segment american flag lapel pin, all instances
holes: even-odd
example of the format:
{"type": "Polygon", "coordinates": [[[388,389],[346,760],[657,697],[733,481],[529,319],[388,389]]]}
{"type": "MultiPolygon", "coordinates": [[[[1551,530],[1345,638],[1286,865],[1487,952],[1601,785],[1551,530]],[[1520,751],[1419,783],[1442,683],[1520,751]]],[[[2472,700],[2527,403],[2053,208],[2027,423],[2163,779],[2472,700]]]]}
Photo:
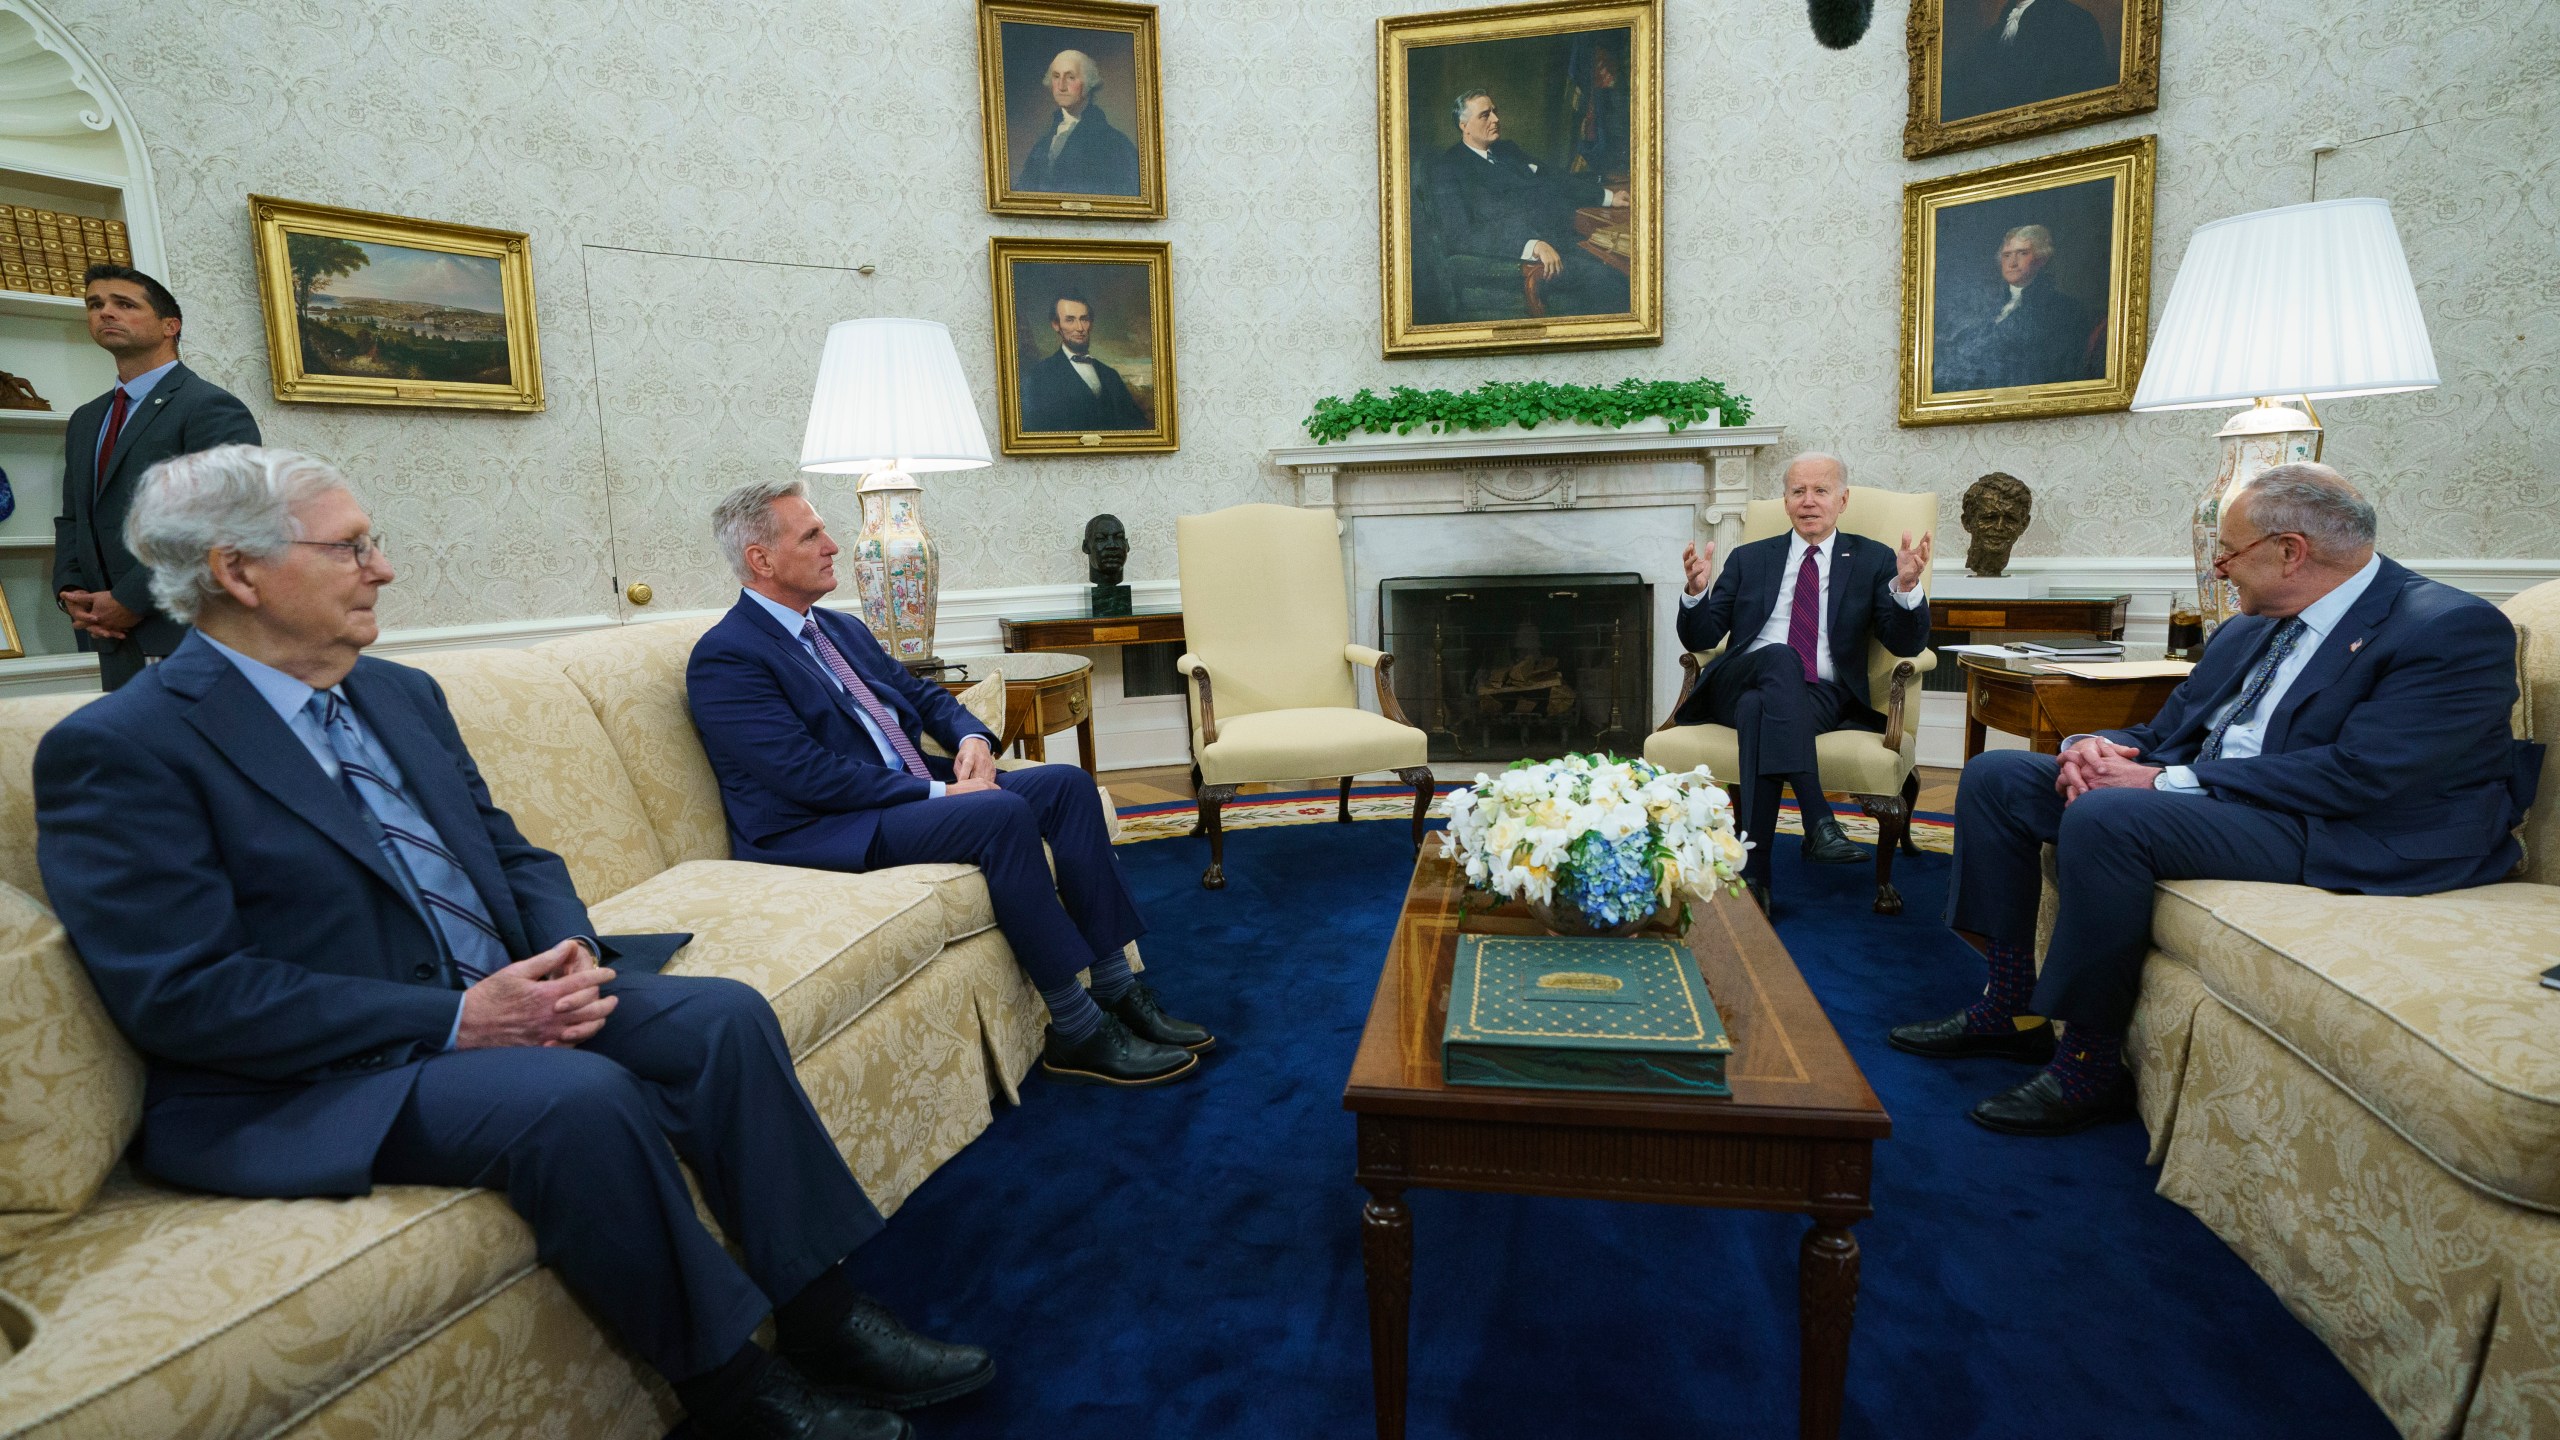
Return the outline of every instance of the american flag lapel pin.
{"type": "Polygon", "coordinates": [[[2365,641],[2364,637],[2361,637],[2351,643],[2349,647],[2349,653],[2352,654],[2360,650],[2365,641]]]}

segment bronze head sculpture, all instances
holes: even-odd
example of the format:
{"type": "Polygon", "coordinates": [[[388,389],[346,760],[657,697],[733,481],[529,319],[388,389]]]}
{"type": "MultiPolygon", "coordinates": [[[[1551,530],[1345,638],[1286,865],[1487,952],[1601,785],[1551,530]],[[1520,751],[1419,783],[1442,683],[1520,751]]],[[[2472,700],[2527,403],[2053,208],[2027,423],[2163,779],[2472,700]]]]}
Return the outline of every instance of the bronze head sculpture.
{"type": "Polygon", "coordinates": [[[2032,494],[2027,484],[2002,471],[1981,476],[1964,494],[1960,514],[1961,525],[1971,539],[1966,561],[1967,571],[1974,576],[1988,578],[2001,576],[2010,560],[2012,547],[2028,525],[2032,512],[2032,494]]]}
{"type": "Polygon", "coordinates": [[[1129,541],[1124,525],[1115,515],[1097,514],[1088,521],[1080,549],[1089,557],[1089,581],[1096,586],[1121,586],[1129,549],[1129,541]]]}

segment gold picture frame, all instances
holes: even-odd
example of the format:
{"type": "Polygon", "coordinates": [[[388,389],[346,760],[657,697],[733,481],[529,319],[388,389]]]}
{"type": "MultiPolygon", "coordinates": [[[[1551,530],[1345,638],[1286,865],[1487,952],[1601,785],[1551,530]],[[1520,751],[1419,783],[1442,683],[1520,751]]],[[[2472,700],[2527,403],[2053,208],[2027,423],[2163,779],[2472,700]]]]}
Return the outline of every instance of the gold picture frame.
{"type": "Polygon", "coordinates": [[[1952,152],[2155,110],[2159,104],[2161,0],[1935,0],[1912,0],[1907,19],[1909,106],[1904,142],[1906,159],[1952,152]],[[1959,18],[1952,42],[1948,33],[1951,9],[1959,18]]]}
{"type": "Polygon", "coordinates": [[[251,195],[250,207],[275,399],[288,402],[530,412],[545,409],[527,234],[251,195]]]}
{"type": "Polygon", "coordinates": [[[996,3],[978,6],[978,35],[985,184],[988,209],[994,213],[1084,219],[1159,220],[1166,214],[1156,7],[1094,0],[1059,0],[1055,3],[996,3]],[[1085,57],[1068,81],[1077,96],[1078,123],[1058,133],[1063,111],[1052,87],[1057,62],[1071,52],[1085,57]]]}
{"type": "Polygon", "coordinates": [[[1170,245],[1160,242],[996,237],[990,240],[1001,450],[1008,455],[1163,453],[1179,449],[1170,245]],[[1078,363],[1070,354],[1079,343],[1089,363],[1078,363]]]}
{"type": "Polygon", "coordinates": [[[2135,392],[2146,344],[2157,137],[2144,137],[1912,184],[1905,189],[1900,423],[1907,426],[1979,422],[2124,410],[2135,392]]]}
{"type": "Polygon", "coordinates": [[[25,652],[13,611],[5,593],[0,593],[0,659],[16,659],[25,657],[25,652]]]}
{"type": "Polygon", "coordinates": [[[1382,353],[1389,359],[1656,344],[1662,341],[1661,0],[1563,0],[1378,20],[1382,353]],[[1478,133],[1487,112],[1495,123],[1489,139],[1478,133]]]}

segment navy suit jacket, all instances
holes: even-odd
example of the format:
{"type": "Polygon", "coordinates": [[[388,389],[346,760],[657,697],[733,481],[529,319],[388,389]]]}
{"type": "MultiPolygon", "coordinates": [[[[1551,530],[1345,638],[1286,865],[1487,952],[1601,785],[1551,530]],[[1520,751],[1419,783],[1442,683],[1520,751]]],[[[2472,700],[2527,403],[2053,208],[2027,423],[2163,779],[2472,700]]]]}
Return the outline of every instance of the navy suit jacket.
{"type": "MultiPolygon", "coordinates": [[[[420,911],[406,899],[362,811],[232,663],[191,632],[172,657],[58,723],[39,743],[34,768],[39,863],[49,898],[113,1019],[149,1063],[139,1157],[145,1170],[172,1182],[239,1196],[365,1194],[374,1157],[425,1057],[442,1051],[455,1023],[460,990],[420,911]]],[[[402,772],[408,789],[471,879],[513,959],[593,931],[561,858],[530,843],[490,797],[434,680],[419,670],[365,657],[343,681],[343,692],[402,772]]],[[[625,953],[603,936],[607,962],[625,953]]]]}
{"type": "MultiPolygon", "coordinates": [[[[801,641],[743,595],[731,611],[696,643],[687,668],[687,699],[692,718],[720,783],[735,858],[846,869],[860,864],[870,848],[881,808],[928,799],[931,789],[871,741],[855,701],[836,687],[801,641]]],[[[861,621],[820,605],[809,613],[894,717],[911,742],[926,732],[953,751],[968,736],[997,739],[939,684],[913,676],[887,654],[861,621]]]]}
{"type": "MultiPolygon", "coordinates": [[[[1828,633],[1834,679],[1872,711],[1868,682],[1869,636],[1880,639],[1893,655],[1916,656],[1926,646],[1930,629],[1927,604],[1904,608],[1889,593],[1899,569],[1895,548],[1842,530],[1833,549],[1829,590],[1828,633]]],[[[1738,655],[1765,626],[1774,611],[1792,532],[1736,546],[1705,600],[1679,609],[1677,624],[1679,639],[1689,652],[1705,651],[1730,638],[1736,642],[1705,668],[1678,717],[1682,724],[1702,721],[1707,677],[1738,655]]]]}
{"type": "Polygon", "coordinates": [[[2327,889],[2382,894],[2432,893],[2495,881],[2513,870],[2521,851],[2511,833],[2532,801],[2542,747],[2514,738],[2509,716],[2517,695],[2515,631],[2501,611],[2474,596],[2427,579],[2386,558],[2369,588],[2345,614],[2280,698],[2258,756],[2197,762],[2215,711],[2238,691],[2280,623],[2264,617],[2238,616],[2219,627],[2200,662],[2149,724],[2103,734],[2142,751],[2143,764],[2189,765],[2214,797],[2303,817],[2308,823],[2304,882],[2327,889]]]}

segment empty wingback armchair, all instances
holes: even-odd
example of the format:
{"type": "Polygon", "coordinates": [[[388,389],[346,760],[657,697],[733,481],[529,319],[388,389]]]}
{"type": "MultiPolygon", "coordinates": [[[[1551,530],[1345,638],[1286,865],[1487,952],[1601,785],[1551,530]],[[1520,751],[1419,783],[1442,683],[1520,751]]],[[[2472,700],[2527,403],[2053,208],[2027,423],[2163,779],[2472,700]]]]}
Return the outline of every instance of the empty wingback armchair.
{"type": "MultiPolygon", "coordinates": [[[[1847,794],[1878,822],[1876,914],[1899,914],[1903,903],[1890,878],[1897,849],[1912,849],[1909,820],[1918,789],[1916,773],[1919,677],[1936,666],[1935,652],[1925,649],[1916,657],[1896,657],[1878,641],[1869,647],[1869,693],[1885,716],[1885,731],[1841,730],[1821,735],[1816,746],[1817,767],[1826,794],[1847,794]]],[[[1853,486],[1838,528],[1895,547],[1906,533],[1916,538],[1934,532],[1938,497],[1932,493],[1901,493],[1853,486]]],[[[1686,770],[1705,763],[1721,783],[1732,784],[1740,769],[1737,733],[1723,724],[1679,725],[1668,716],[1643,746],[1645,759],[1664,768],[1686,770]]],[[[1752,501],[1745,510],[1743,543],[1785,533],[1789,524],[1779,499],[1752,501]]],[[[1672,717],[1686,704],[1704,664],[1719,651],[1682,656],[1683,686],[1672,717]]],[[[1924,588],[1934,570],[1934,560],[1923,576],[1924,588]]]]}
{"type": "Polygon", "coordinates": [[[1390,770],[1415,788],[1412,833],[1418,847],[1434,788],[1425,732],[1405,722],[1389,679],[1392,656],[1351,641],[1348,600],[1335,518],[1330,511],[1257,504],[1178,519],[1177,536],[1187,652],[1177,662],[1187,682],[1201,829],[1211,843],[1204,888],[1224,888],[1221,806],[1247,784],[1339,778],[1342,820],[1348,821],[1351,776],[1390,770]],[[1355,691],[1356,667],[1371,669],[1380,712],[1360,709],[1355,691]]]}

